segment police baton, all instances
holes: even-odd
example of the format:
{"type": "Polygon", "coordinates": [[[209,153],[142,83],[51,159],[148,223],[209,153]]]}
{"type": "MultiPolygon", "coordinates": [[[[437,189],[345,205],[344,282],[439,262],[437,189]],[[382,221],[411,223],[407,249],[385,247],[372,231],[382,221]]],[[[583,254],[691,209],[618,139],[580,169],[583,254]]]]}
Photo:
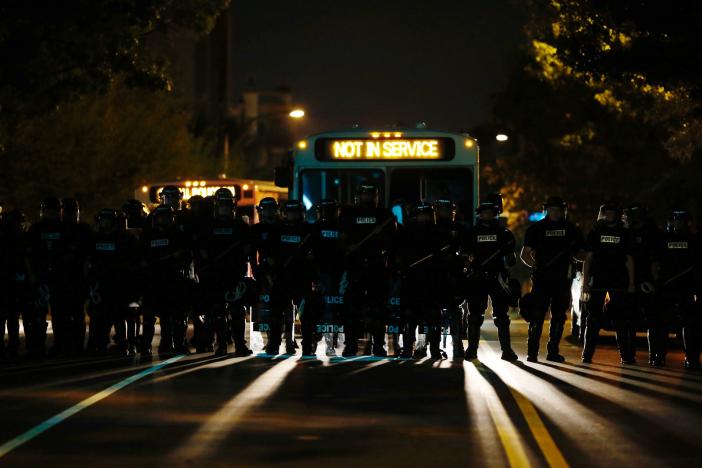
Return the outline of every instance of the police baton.
{"type": "Polygon", "coordinates": [[[430,259],[439,254],[444,252],[449,249],[452,245],[453,244],[448,244],[437,251],[427,255],[414,262],[407,267],[406,270],[412,269],[414,267],[430,259]]]}
{"type": "MultiPolygon", "coordinates": [[[[497,256],[502,253],[504,248],[512,244],[516,241],[512,238],[511,240],[502,247],[501,247],[494,252],[488,257],[478,265],[478,268],[482,268],[497,256]]],[[[472,269],[466,276],[467,279],[472,277],[477,271],[476,269],[472,269]]]]}
{"type": "MultiPolygon", "coordinates": [[[[669,278],[660,285],[662,286],[666,286],[672,283],[685,276],[691,272],[695,269],[697,265],[693,265],[683,270],[669,278]]],[[[656,292],[658,288],[656,286],[654,282],[646,281],[648,282],[643,282],[640,286],[641,291],[647,294],[652,294],[656,292]]]]}

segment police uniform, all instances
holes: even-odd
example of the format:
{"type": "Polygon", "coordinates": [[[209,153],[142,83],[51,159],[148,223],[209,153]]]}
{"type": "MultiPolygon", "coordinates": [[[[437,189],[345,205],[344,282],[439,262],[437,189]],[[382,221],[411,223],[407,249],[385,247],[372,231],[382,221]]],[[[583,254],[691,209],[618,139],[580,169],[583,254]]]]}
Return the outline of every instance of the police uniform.
{"type": "MultiPolygon", "coordinates": [[[[582,356],[584,362],[591,362],[596,346],[605,311],[605,298],[609,294],[609,301],[606,306],[606,311],[614,326],[621,357],[623,362],[630,362],[634,360],[634,350],[631,338],[631,328],[633,324],[633,305],[627,292],[629,281],[627,269],[627,260],[631,254],[631,233],[625,228],[620,220],[616,219],[611,225],[604,220],[599,220],[586,239],[586,250],[592,254],[588,278],[584,278],[590,289],[590,298],[587,302],[585,338],[582,356]]],[[[615,208],[605,208],[604,211],[615,208]]]]}
{"type": "MultiPolygon", "coordinates": [[[[465,254],[473,258],[469,268],[467,283],[468,325],[468,346],[465,359],[476,359],[480,333],[489,297],[492,305],[494,322],[498,330],[498,336],[502,350],[502,357],[506,360],[513,360],[517,358],[512,349],[510,339],[509,296],[502,285],[508,276],[507,263],[513,264],[515,259],[514,246],[515,240],[513,234],[506,228],[500,225],[498,218],[488,222],[478,220],[473,228],[468,233],[464,247],[465,254]]],[[[475,210],[479,213],[483,210],[493,210],[497,217],[497,207],[491,203],[483,203],[475,210]]]]}
{"type": "MultiPolygon", "coordinates": [[[[167,226],[154,226],[143,233],[141,240],[141,256],[143,263],[144,280],[148,280],[148,286],[144,294],[144,318],[142,342],[142,354],[150,354],[155,327],[155,317],[160,317],[161,331],[159,353],[186,352],[185,335],[187,328],[187,305],[184,301],[188,285],[192,262],[191,243],[173,222],[167,226]]],[[[170,208],[160,205],[154,212],[154,217],[161,215],[160,211],[164,211],[164,216],[173,216],[172,211],[165,213],[170,208]]]]}
{"type": "Polygon", "coordinates": [[[205,299],[208,327],[215,331],[218,354],[226,354],[229,325],[230,321],[237,356],[250,354],[245,342],[245,310],[242,300],[243,295],[242,284],[247,272],[247,254],[250,238],[248,225],[239,219],[234,218],[228,219],[217,217],[208,224],[208,228],[199,241],[201,255],[200,266],[198,275],[205,299]]]}
{"type": "Polygon", "coordinates": [[[464,325],[462,304],[466,298],[460,279],[463,275],[463,263],[459,254],[466,240],[467,230],[465,226],[455,220],[455,205],[452,201],[440,199],[435,204],[437,212],[437,228],[450,244],[450,248],[440,253],[439,258],[441,266],[438,272],[441,279],[438,285],[437,292],[443,313],[446,314],[450,328],[453,346],[453,356],[463,358],[464,352],[462,340],[465,331],[464,325]],[[448,218],[439,215],[442,209],[451,209],[452,215],[448,218]]]}
{"type": "Polygon", "coordinates": [[[110,330],[115,324],[116,340],[120,352],[134,354],[136,345],[134,318],[130,312],[129,282],[138,259],[138,246],[136,238],[127,232],[123,226],[119,226],[119,216],[115,210],[102,210],[98,215],[98,224],[101,218],[110,218],[115,224],[112,232],[99,228],[92,236],[88,253],[89,274],[88,272],[89,302],[88,311],[90,318],[88,350],[94,352],[104,352],[108,347],[110,330]]]}
{"type": "Polygon", "coordinates": [[[389,247],[389,236],[395,229],[394,217],[390,211],[381,207],[359,205],[344,207],[341,212],[341,223],[346,251],[345,268],[348,284],[344,298],[345,305],[344,316],[345,346],[344,355],[351,356],[357,353],[357,342],[366,328],[371,334],[373,355],[383,356],[387,354],[384,348],[385,323],[387,319],[387,295],[388,273],[387,259],[389,247]]]}
{"type": "Polygon", "coordinates": [[[28,244],[28,256],[32,281],[31,287],[32,305],[24,314],[23,321],[26,337],[26,346],[30,355],[41,356],[45,352],[47,324],[46,320],[49,309],[52,310],[52,325],[54,336],[54,346],[57,351],[62,350],[66,341],[66,328],[58,314],[53,314],[55,302],[60,295],[60,289],[64,284],[63,276],[69,274],[65,269],[65,262],[64,258],[68,249],[66,226],[58,218],[60,210],[60,200],[53,199],[42,202],[42,212],[50,205],[52,210],[57,210],[57,219],[50,219],[44,216],[30,227],[27,236],[28,244]]]}
{"type": "Polygon", "coordinates": [[[77,201],[73,199],[63,199],[64,212],[62,221],[65,226],[66,248],[63,264],[64,273],[61,278],[63,283],[58,290],[58,295],[52,302],[52,317],[55,313],[64,327],[66,351],[70,353],[81,353],[84,349],[86,330],[85,312],[84,308],[87,290],[87,279],[85,275],[85,266],[91,238],[93,232],[90,226],[79,219],[79,207],[77,201]]]}
{"type": "MultiPolygon", "coordinates": [[[[452,240],[447,231],[438,228],[433,220],[425,222],[415,221],[408,223],[399,236],[399,241],[395,246],[395,256],[399,270],[402,276],[401,301],[405,326],[403,332],[403,357],[412,357],[416,337],[415,331],[419,326],[421,334],[426,334],[432,358],[437,359],[443,357],[440,349],[441,309],[442,302],[438,291],[443,278],[442,270],[443,266],[441,256],[450,248],[452,240]]],[[[434,215],[432,206],[421,202],[416,210],[429,212],[432,219],[434,215]]]]}
{"type": "MultiPolygon", "coordinates": [[[[649,363],[654,366],[663,364],[665,353],[665,340],[662,334],[667,333],[665,322],[664,306],[661,302],[661,295],[647,288],[654,283],[653,272],[653,262],[662,239],[663,233],[651,219],[647,217],[644,208],[638,205],[633,205],[625,209],[626,223],[631,235],[631,255],[634,261],[634,281],[636,290],[634,294],[634,324],[645,323],[648,329],[649,363]]],[[[633,326],[630,331],[634,334],[631,339],[635,340],[635,330],[633,326]]]]}
{"type": "MultiPolygon", "coordinates": [[[[547,217],[527,228],[523,246],[533,249],[535,261],[532,272],[533,287],[531,292],[533,301],[529,319],[528,352],[528,360],[537,361],[541,336],[546,313],[550,308],[551,316],[547,354],[547,360],[562,362],[563,358],[559,353],[559,345],[563,332],[566,319],[566,314],[572,303],[571,286],[575,271],[574,256],[585,247],[582,233],[575,225],[564,218],[558,221],[554,221],[547,217]]],[[[563,206],[563,202],[556,205],[563,206]]]]}
{"type": "Polygon", "coordinates": [[[19,210],[14,210],[3,217],[0,223],[0,359],[7,357],[12,358],[16,357],[20,344],[19,321],[20,314],[27,310],[29,303],[29,281],[25,262],[27,237],[23,227],[24,217],[19,210]],[[7,349],[5,349],[5,328],[6,324],[8,332],[8,342],[7,349]]]}
{"type": "Polygon", "coordinates": [[[300,317],[302,333],[302,346],[303,354],[314,354],[316,345],[322,333],[326,336],[327,355],[335,355],[333,335],[339,333],[341,314],[344,304],[344,295],[346,284],[346,280],[343,274],[344,256],[345,252],[341,243],[341,230],[338,215],[338,206],[335,200],[322,200],[318,208],[318,219],[312,228],[312,280],[314,285],[305,301],[305,307],[300,317]],[[318,334],[316,329],[317,325],[323,326],[318,334]]]}
{"type": "Polygon", "coordinates": [[[694,233],[686,226],[681,229],[675,229],[671,226],[663,236],[656,252],[656,260],[660,267],[658,282],[661,295],[661,305],[664,315],[659,324],[656,345],[656,356],[661,364],[665,362],[667,330],[670,324],[678,320],[682,323],[685,366],[692,369],[700,369],[700,352],[702,328],[702,319],[700,307],[700,284],[702,253],[702,241],[699,234],[694,233]]]}
{"type": "Polygon", "coordinates": [[[294,354],[297,346],[294,335],[294,328],[295,310],[299,307],[304,308],[303,300],[307,295],[312,282],[311,267],[308,257],[308,253],[312,248],[312,227],[303,220],[304,208],[297,200],[288,200],[283,207],[284,213],[289,210],[299,211],[300,219],[294,222],[284,220],[280,224],[271,245],[273,263],[270,269],[270,274],[266,279],[270,291],[272,318],[267,351],[271,354],[277,354],[282,333],[285,333],[286,354],[294,354]]]}

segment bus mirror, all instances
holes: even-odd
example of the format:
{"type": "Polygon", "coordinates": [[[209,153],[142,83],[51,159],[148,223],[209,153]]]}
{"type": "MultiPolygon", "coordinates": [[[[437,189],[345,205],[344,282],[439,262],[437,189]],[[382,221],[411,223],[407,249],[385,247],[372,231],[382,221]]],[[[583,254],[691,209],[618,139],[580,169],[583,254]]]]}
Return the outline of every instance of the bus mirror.
{"type": "Polygon", "coordinates": [[[274,173],[274,179],[276,187],[287,188],[290,186],[290,168],[286,166],[280,166],[275,168],[274,173]]]}

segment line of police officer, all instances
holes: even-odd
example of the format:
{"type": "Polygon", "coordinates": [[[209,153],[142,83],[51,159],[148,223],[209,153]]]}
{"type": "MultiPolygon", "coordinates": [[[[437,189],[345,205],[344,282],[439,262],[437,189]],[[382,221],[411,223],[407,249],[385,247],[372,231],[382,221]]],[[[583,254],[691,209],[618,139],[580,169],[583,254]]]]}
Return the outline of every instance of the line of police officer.
{"type": "Polygon", "coordinates": [[[476,223],[470,230],[456,220],[456,205],[450,200],[415,204],[407,209],[408,222],[398,226],[394,214],[380,206],[378,186],[365,182],[358,187],[355,205],[342,207],[329,198],[316,205],[317,220],[313,225],[305,221],[305,207],[294,199],[279,205],[273,198],[262,199],[257,208],[260,222],[251,226],[236,215],[236,200],[228,189],[219,189],[211,199],[191,197],[189,210],[183,207],[181,191],[170,185],[161,192],[161,204],[148,216],[141,202],[129,201],[120,212],[108,208],[98,212],[95,231],[80,221],[76,200],[48,198],[42,202],[40,220],[24,233],[21,212],[10,212],[2,221],[2,331],[8,323],[9,343],[3,353],[15,355],[19,346],[19,314],[23,319],[28,353],[42,356],[46,342],[47,314],[51,313],[55,354],[74,354],[84,352],[86,303],[90,322],[87,351],[105,353],[114,327],[116,348],[120,353],[150,355],[157,317],[162,328],[158,354],[187,353],[191,344],[200,352],[227,353],[230,342],[239,357],[251,354],[245,339],[246,310],[252,307],[252,321],[265,335],[267,353],[296,353],[295,314],[300,316],[303,355],[312,355],[323,337],[330,355],[341,331],[344,337],[344,356],[356,356],[360,339],[367,336],[365,354],[387,356],[386,333],[390,335],[395,355],[409,358],[427,355],[422,336],[433,359],[446,356],[441,347],[442,330],[453,338],[453,355],[475,360],[489,297],[504,361],[518,359],[511,346],[509,308],[518,304],[529,325],[527,361],[537,362],[542,328],[548,310],[551,314],[546,360],[563,362],[559,347],[572,298],[570,290],[576,267],[583,265],[583,362],[591,362],[604,319],[612,320],[623,363],[635,362],[634,339],[638,320],[643,318],[649,331],[650,365],[664,365],[669,327],[677,316],[682,319],[687,368],[698,368],[700,349],[699,297],[700,245],[698,236],[689,230],[689,215],[682,210],[672,213],[666,233],[658,230],[639,205],[630,206],[623,215],[615,204],[603,204],[597,224],[586,238],[566,217],[566,204],[561,198],[551,198],[543,205],[547,217],[528,228],[520,258],[532,271],[533,289],[520,300],[521,288],[508,272],[516,262],[515,237],[500,221],[501,201],[492,199],[478,205],[476,223]],[[195,332],[189,344],[186,335],[189,319],[195,332]],[[467,336],[468,346],[464,351],[462,337],[467,336]]]}

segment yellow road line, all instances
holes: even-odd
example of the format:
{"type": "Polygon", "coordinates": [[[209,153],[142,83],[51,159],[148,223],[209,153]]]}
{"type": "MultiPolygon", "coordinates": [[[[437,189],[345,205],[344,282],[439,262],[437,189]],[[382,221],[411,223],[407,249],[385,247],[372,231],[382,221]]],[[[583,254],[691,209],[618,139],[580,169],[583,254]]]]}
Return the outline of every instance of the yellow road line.
{"type": "MultiPolygon", "coordinates": [[[[507,382],[504,383],[509,389],[527,423],[528,427],[550,467],[565,468],[569,466],[562,453],[557,446],[534,406],[529,399],[507,382]]],[[[488,352],[493,359],[500,359],[497,354],[487,343],[483,342],[484,346],[479,347],[488,352]]]]}
{"type": "Polygon", "coordinates": [[[509,385],[510,392],[515,399],[519,408],[524,416],[531,431],[535,439],[546,459],[550,467],[565,468],[569,466],[567,462],[555,443],[534,406],[525,396],[509,385]]]}
{"type": "Polygon", "coordinates": [[[465,391],[468,392],[473,385],[477,384],[481,394],[485,402],[503,448],[507,457],[510,467],[514,468],[531,467],[521,436],[513,423],[499,397],[495,391],[480,373],[473,363],[464,362],[465,377],[465,391]]]}

